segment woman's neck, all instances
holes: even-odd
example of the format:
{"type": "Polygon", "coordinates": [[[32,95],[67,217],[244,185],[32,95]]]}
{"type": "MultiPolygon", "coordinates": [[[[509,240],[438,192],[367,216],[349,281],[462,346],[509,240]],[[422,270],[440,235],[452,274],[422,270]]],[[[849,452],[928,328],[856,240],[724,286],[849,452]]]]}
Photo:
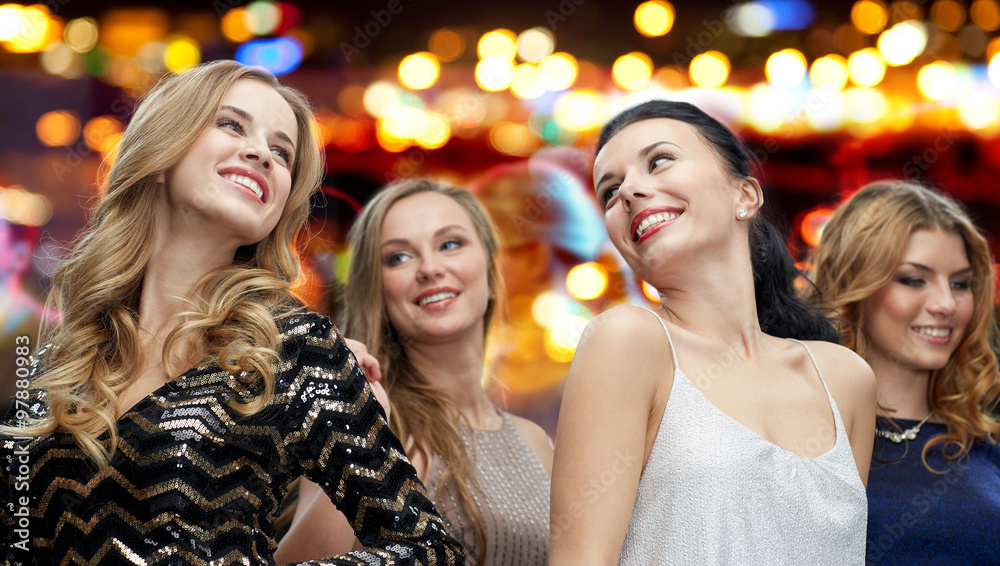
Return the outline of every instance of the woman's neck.
{"type": "Polygon", "coordinates": [[[459,341],[433,344],[407,344],[406,349],[407,356],[414,368],[432,385],[440,389],[455,406],[472,428],[483,429],[497,428],[499,424],[498,415],[495,405],[491,402],[483,387],[484,369],[484,341],[480,334],[478,338],[474,336],[459,341]]]}
{"type": "Polygon", "coordinates": [[[902,364],[878,355],[870,355],[868,361],[876,376],[877,398],[880,405],[884,408],[889,417],[914,420],[923,420],[931,411],[928,398],[930,371],[905,368],[902,364]]]}
{"type": "Polygon", "coordinates": [[[694,334],[724,342],[742,357],[750,359],[756,356],[762,334],[757,316],[752,269],[748,255],[744,251],[720,262],[707,260],[708,265],[680,267],[670,284],[658,288],[664,310],[671,321],[694,334]]]}

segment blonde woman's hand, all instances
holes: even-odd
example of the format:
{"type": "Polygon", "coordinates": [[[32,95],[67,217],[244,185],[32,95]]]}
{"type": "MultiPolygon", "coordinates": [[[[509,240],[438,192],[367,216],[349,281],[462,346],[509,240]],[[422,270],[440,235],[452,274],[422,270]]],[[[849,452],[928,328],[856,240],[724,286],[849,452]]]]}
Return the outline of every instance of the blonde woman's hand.
{"type": "Polygon", "coordinates": [[[355,356],[359,365],[364,372],[369,383],[372,388],[376,398],[382,406],[386,414],[386,418],[388,421],[390,410],[390,405],[388,399],[387,393],[381,383],[379,383],[382,376],[380,370],[378,360],[367,351],[367,347],[361,342],[348,338],[344,338],[346,344],[355,356]]]}

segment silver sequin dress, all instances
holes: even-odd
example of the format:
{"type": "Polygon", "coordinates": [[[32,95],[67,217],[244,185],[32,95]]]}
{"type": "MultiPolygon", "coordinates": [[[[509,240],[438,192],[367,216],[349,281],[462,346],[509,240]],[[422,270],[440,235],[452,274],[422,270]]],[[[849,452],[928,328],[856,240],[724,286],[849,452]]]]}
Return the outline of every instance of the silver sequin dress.
{"type": "MultiPolygon", "coordinates": [[[[620,559],[620,565],[864,565],[867,508],[866,497],[837,404],[826,389],[836,425],[836,443],[829,451],[813,459],[797,455],[766,440],[716,408],[680,369],[667,326],[658,318],[668,335],[675,369],[673,385],[648,462],[641,476],[635,503],[620,559]]],[[[814,365],[816,359],[803,343],[814,365]]]]}
{"type": "MultiPolygon", "coordinates": [[[[497,430],[481,430],[462,427],[466,443],[474,453],[479,490],[473,486],[472,491],[483,517],[486,537],[485,566],[546,566],[548,557],[550,478],[533,452],[513,426],[508,415],[504,413],[504,426],[497,430]]],[[[462,510],[453,483],[449,481],[442,490],[438,484],[446,463],[439,457],[434,459],[426,485],[430,496],[449,525],[449,530],[466,545],[468,564],[475,564],[481,544],[477,539],[474,525],[462,510]]]]}

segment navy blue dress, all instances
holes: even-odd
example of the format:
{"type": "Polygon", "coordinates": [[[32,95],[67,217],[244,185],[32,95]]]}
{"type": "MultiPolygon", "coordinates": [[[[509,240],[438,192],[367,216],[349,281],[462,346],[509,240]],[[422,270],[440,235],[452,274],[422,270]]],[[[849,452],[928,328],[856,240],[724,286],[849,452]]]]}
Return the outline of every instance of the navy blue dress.
{"type": "MultiPolygon", "coordinates": [[[[877,437],[868,484],[869,513],[868,518],[867,565],[1000,565],[1000,448],[996,444],[976,442],[967,457],[959,460],[946,460],[938,446],[928,454],[928,463],[940,474],[930,473],[921,460],[922,449],[928,440],[947,431],[945,424],[925,423],[915,440],[899,444],[877,437]]],[[[917,421],[896,419],[903,430],[916,425],[917,421]]]]}

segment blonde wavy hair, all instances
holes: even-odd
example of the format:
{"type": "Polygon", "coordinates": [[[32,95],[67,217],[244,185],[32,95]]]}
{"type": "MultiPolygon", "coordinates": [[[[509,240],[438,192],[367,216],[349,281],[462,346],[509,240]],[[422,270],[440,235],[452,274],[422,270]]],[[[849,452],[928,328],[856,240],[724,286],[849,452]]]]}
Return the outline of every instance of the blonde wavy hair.
{"type": "Polygon", "coordinates": [[[864,330],[869,314],[868,298],[891,281],[900,263],[910,235],[919,230],[939,228],[962,237],[973,274],[973,315],[956,349],[945,366],[931,373],[928,394],[929,407],[947,423],[948,431],[931,439],[925,445],[922,456],[925,466],[933,472],[926,459],[929,448],[942,444],[946,459],[958,459],[967,454],[975,440],[982,440],[1000,432],[1000,424],[989,414],[1000,394],[1000,376],[996,354],[992,348],[998,337],[994,308],[995,278],[989,244],[957,202],[930,189],[906,181],[880,181],[866,185],[840,206],[824,229],[820,243],[813,252],[811,276],[816,288],[805,289],[810,299],[841,320],[841,343],[865,357],[869,346],[864,330]]]}
{"type": "MultiPolygon", "coordinates": [[[[468,482],[475,482],[474,455],[469,454],[459,428],[463,418],[444,392],[433,386],[412,364],[407,355],[408,337],[397,332],[390,321],[383,291],[381,241],[383,221],[390,208],[400,200],[419,193],[431,192],[450,197],[469,214],[487,256],[489,287],[495,298],[491,299],[484,314],[484,340],[491,325],[503,311],[501,304],[504,288],[498,257],[500,249],[496,230],[490,218],[472,194],[465,190],[441,185],[426,179],[405,180],[385,187],[368,203],[351,228],[349,239],[353,255],[345,295],[344,333],[366,344],[369,352],[378,359],[391,406],[390,427],[402,441],[408,455],[419,454],[429,463],[436,454],[447,464],[438,487],[438,494],[447,482],[454,482],[463,511],[472,521],[481,543],[480,548],[485,552],[485,531],[482,516],[468,482]]],[[[482,551],[476,563],[482,564],[482,551]]]]}
{"type": "Polygon", "coordinates": [[[166,76],[140,101],[120,143],[116,160],[106,175],[106,187],[94,210],[89,228],[75,244],[69,257],[55,273],[48,304],[62,314],[61,324],[42,329],[42,343],[52,344],[42,361],[43,371],[32,386],[47,393],[48,415],[24,428],[0,431],[34,436],[58,431],[67,431],[101,468],[107,466],[116,448],[119,395],[131,383],[140,355],[138,312],[143,275],[151,257],[156,224],[155,205],[158,175],[172,167],[207,129],[213,127],[224,95],[233,84],[242,79],[258,80],[276,89],[292,108],[299,129],[289,197],[275,228],[259,243],[239,249],[233,264],[208,274],[198,283],[185,311],[175,316],[176,325],[165,340],[161,358],[171,379],[187,369],[176,362],[183,345],[195,345],[204,363],[217,362],[225,371],[240,372],[242,382],[258,394],[246,403],[233,401],[233,408],[245,416],[259,411],[271,400],[275,387],[274,364],[279,340],[275,317],[281,311],[299,306],[289,287],[300,275],[300,260],[291,243],[308,218],[310,195],[318,187],[324,167],[312,124],[312,110],[303,95],[283,86],[263,69],[244,66],[234,61],[218,61],[196,67],[182,74],[166,76]],[[109,432],[107,442],[99,438],[109,432]]]}

